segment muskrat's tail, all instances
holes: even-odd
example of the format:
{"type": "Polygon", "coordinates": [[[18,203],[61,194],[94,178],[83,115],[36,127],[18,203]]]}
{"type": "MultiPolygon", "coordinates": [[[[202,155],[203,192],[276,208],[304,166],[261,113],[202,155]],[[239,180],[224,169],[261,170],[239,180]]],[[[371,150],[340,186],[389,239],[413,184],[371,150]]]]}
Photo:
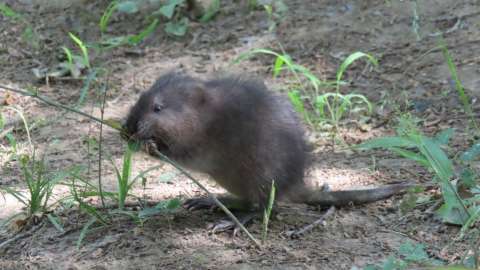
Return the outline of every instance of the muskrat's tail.
{"type": "Polygon", "coordinates": [[[400,183],[396,184],[392,184],[376,187],[362,189],[334,191],[310,190],[306,188],[302,188],[302,190],[296,194],[292,194],[289,198],[292,202],[310,204],[308,205],[327,206],[343,206],[353,204],[355,205],[373,202],[385,199],[396,194],[404,193],[408,188],[418,186],[414,184],[400,183]]]}

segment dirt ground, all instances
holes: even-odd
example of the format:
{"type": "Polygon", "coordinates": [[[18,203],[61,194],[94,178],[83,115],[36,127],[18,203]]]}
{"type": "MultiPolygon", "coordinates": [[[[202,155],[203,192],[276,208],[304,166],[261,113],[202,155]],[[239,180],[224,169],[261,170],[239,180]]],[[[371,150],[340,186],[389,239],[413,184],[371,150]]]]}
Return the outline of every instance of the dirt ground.
{"type": "MultiPolygon", "coordinates": [[[[168,37],[160,27],[139,46],[118,48],[92,55],[92,65],[106,68],[110,72],[105,117],[121,119],[141,91],[148,88],[159,75],[171,69],[181,69],[200,76],[221,72],[254,74],[264,79],[272,90],[280,90],[287,82],[287,76],[273,79],[271,75],[272,58],[261,56],[232,66],[232,61],[242,53],[255,48],[279,49],[280,44],[295,61],[309,68],[322,79],[333,79],[337,68],[344,58],[354,51],[368,52],[379,59],[379,67],[375,69],[357,63],[347,72],[348,86],[341,91],[362,93],[378,106],[366,129],[354,124],[346,124],[339,134],[347,144],[355,144],[370,138],[392,133],[396,111],[410,112],[424,120],[419,123],[425,133],[431,134],[449,127],[457,129],[449,153],[454,154],[470,146],[466,120],[445,60],[438,48],[439,33],[444,33],[445,40],[458,68],[458,73],[469,95],[476,101],[480,88],[480,7],[478,1],[431,0],[417,1],[418,37],[414,30],[413,1],[307,1],[285,1],[289,9],[273,34],[268,32],[269,22],[263,10],[246,12],[244,5],[223,0],[221,13],[212,21],[204,24],[193,22],[185,38],[168,37]]],[[[34,233],[13,242],[0,256],[0,269],[347,269],[380,263],[389,256],[395,256],[401,243],[424,243],[429,257],[447,263],[458,262],[469,248],[467,241],[454,241],[460,228],[443,224],[425,205],[403,215],[399,210],[401,195],[381,202],[338,209],[321,225],[299,239],[286,238],[285,232],[311,223],[320,217],[325,211],[303,205],[284,205],[272,221],[266,246],[263,250],[256,249],[243,234],[234,238],[229,233],[210,234],[207,226],[222,217],[221,213],[179,211],[152,217],[141,227],[125,216],[116,217],[113,223],[90,231],[79,250],[75,245],[88,216],[74,209],[56,211],[64,225],[65,232],[60,232],[45,219],[34,233]]],[[[0,16],[0,83],[23,88],[34,85],[41,94],[64,104],[75,104],[83,82],[74,79],[46,82],[36,80],[31,69],[56,66],[63,45],[73,47],[67,32],[74,31],[87,43],[100,39],[97,23],[109,1],[71,1],[38,7],[26,0],[18,1],[6,0],[8,5],[22,14],[37,36],[26,40],[22,34],[27,23],[0,16]]],[[[419,166],[383,151],[359,153],[334,145],[328,137],[317,131],[309,131],[309,138],[315,146],[316,159],[306,178],[313,184],[328,183],[333,190],[403,181],[414,183],[430,183],[431,175],[419,166]]],[[[54,171],[76,165],[88,166],[92,182],[97,183],[98,155],[88,150],[87,139],[98,137],[99,126],[84,118],[44,105],[33,99],[1,91],[0,101],[23,108],[30,123],[36,124],[30,135],[41,153],[48,150],[49,169],[54,171]]],[[[132,193],[152,202],[179,197],[186,198],[204,194],[197,187],[171,167],[166,165],[147,177],[146,189],[138,184],[132,193]]],[[[144,15],[114,16],[109,29],[110,34],[136,33],[144,27],[144,15]]],[[[1,156],[0,187],[26,188],[16,163],[1,156]]],[[[103,147],[120,165],[124,146],[117,133],[105,127],[103,134],[103,147]]],[[[0,197],[0,221],[19,211],[22,206],[10,196],[0,197]]],[[[108,159],[103,159],[102,171],[105,190],[114,190],[116,185],[113,169],[108,159]]],[[[139,152],[134,158],[134,174],[159,163],[139,152]]],[[[89,93],[83,111],[99,116],[95,93],[89,93]]],[[[0,243],[15,236],[14,231],[10,228],[0,230],[0,243]]],[[[261,238],[261,225],[258,221],[248,227],[256,238],[261,238]]],[[[194,174],[213,191],[222,191],[203,175],[194,174]]],[[[26,134],[18,132],[19,150],[27,147],[26,134]]],[[[59,197],[67,192],[66,188],[58,187],[54,193],[59,197]]],[[[11,111],[4,111],[6,118],[15,116],[11,111]]],[[[473,103],[474,113],[479,112],[478,103],[473,103]]]]}

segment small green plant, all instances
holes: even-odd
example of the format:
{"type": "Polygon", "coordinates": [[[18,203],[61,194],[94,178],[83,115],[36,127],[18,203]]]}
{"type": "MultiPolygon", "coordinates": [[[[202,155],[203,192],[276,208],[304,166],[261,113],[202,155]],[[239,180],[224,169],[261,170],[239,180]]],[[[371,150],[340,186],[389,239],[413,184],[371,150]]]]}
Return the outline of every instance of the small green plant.
{"type": "Polygon", "coordinates": [[[66,62],[59,64],[58,69],[53,73],[47,75],[50,77],[60,76],[69,72],[73,78],[79,78],[81,74],[83,69],[91,69],[88,49],[86,44],[78,37],[69,31],[69,36],[76,45],[77,45],[81,52],[81,55],[75,54],[68,48],[64,46],[62,48],[65,54],[66,62]]]}
{"type": "MultiPolygon", "coordinates": [[[[174,36],[184,36],[187,32],[189,21],[187,17],[176,11],[180,6],[185,5],[185,0],[168,0],[156,11],[151,14],[147,19],[151,21],[147,27],[138,34],[115,37],[105,37],[101,43],[105,47],[110,48],[128,44],[131,45],[136,45],[155,30],[159,21],[159,16],[165,17],[168,21],[164,27],[165,32],[174,36]]],[[[105,10],[100,20],[99,25],[102,35],[105,35],[106,30],[111,17],[116,11],[121,13],[132,14],[136,13],[140,10],[140,6],[146,4],[141,1],[112,1],[105,10]]],[[[203,22],[210,20],[218,12],[220,5],[220,0],[214,0],[200,20],[203,22]]]]}
{"type": "Polygon", "coordinates": [[[75,43],[80,49],[82,53],[82,57],[83,65],[88,68],[91,68],[90,63],[88,51],[86,44],[79,38],[75,35],[73,33],[69,32],[69,36],[75,43]]]}
{"type": "MultiPolygon", "coordinates": [[[[365,270],[403,270],[412,269],[412,267],[417,266],[428,267],[423,269],[441,269],[437,268],[443,264],[442,262],[431,258],[425,250],[425,245],[418,243],[418,244],[408,241],[408,242],[401,244],[397,252],[397,256],[389,256],[382,264],[378,265],[369,265],[362,269],[365,270]]],[[[352,270],[358,270],[358,267],[353,267],[352,270]]]]}
{"type": "Polygon", "coordinates": [[[153,33],[158,25],[158,19],[154,19],[147,27],[137,34],[122,36],[109,37],[105,35],[99,43],[100,47],[104,49],[111,49],[117,47],[126,45],[135,46],[141,42],[152,33],[153,33]]]}
{"type": "MultiPolygon", "coordinates": [[[[7,109],[12,111],[16,113],[21,119],[24,126],[25,132],[27,136],[27,140],[29,144],[30,149],[29,149],[32,154],[34,149],[33,144],[31,138],[30,132],[30,128],[27,121],[25,116],[22,111],[22,110],[13,106],[6,106],[4,107],[0,107],[1,108],[7,109]]],[[[7,132],[5,135],[7,139],[10,143],[10,145],[16,148],[16,140],[10,132],[7,132]]],[[[4,122],[3,115],[0,114],[0,130],[3,129],[4,122]]]]}
{"type": "Polygon", "coordinates": [[[112,15],[118,7],[118,2],[116,1],[112,1],[107,7],[101,17],[99,24],[100,30],[103,35],[106,32],[109,21],[112,15]]]}
{"type": "Polygon", "coordinates": [[[123,210],[125,205],[125,201],[134,183],[138,180],[144,178],[145,175],[151,171],[158,169],[160,165],[154,166],[148,169],[143,171],[133,178],[131,178],[132,162],[132,156],[134,152],[138,150],[139,145],[133,142],[129,142],[126,148],[124,153],[122,167],[120,171],[112,160],[117,178],[118,191],[117,195],[118,207],[119,210],[123,210]]]}
{"type": "Polygon", "coordinates": [[[356,52],[348,56],[342,63],[336,72],[336,81],[322,81],[307,68],[301,65],[294,63],[290,56],[286,54],[280,54],[268,49],[255,49],[240,55],[233,63],[236,63],[259,54],[265,54],[275,56],[272,73],[275,78],[284,70],[288,70],[293,76],[296,82],[288,92],[290,100],[296,110],[303,116],[307,123],[315,126],[327,123],[338,129],[339,123],[344,117],[347,112],[354,112],[364,110],[368,115],[372,110],[372,105],[365,96],[358,94],[349,94],[345,95],[340,93],[340,86],[344,84],[343,76],[348,67],[356,61],[362,58],[366,58],[368,62],[376,66],[378,65],[377,60],[372,56],[368,54],[360,52],[356,52]],[[313,113],[306,110],[305,102],[309,102],[311,107],[315,109],[313,113]],[[321,88],[328,90],[333,88],[336,92],[330,92],[320,93],[321,88]],[[313,88],[313,94],[307,90],[309,87],[313,88]],[[308,84],[305,84],[305,78],[308,84]],[[304,93],[306,97],[302,97],[304,93]]]}
{"type": "Polygon", "coordinates": [[[6,4],[0,3],[0,12],[3,16],[15,19],[20,19],[22,16],[16,12],[8,6],[6,4]]]}
{"type": "Polygon", "coordinates": [[[317,97],[315,104],[320,115],[324,119],[330,118],[328,121],[338,129],[339,122],[347,111],[351,111],[357,108],[362,108],[362,104],[366,105],[368,114],[370,114],[372,110],[372,105],[365,96],[356,94],[350,94],[344,95],[340,93],[340,86],[342,82],[343,75],[349,66],[361,58],[366,58],[369,62],[375,66],[379,66],[377,60],[371,55],[360,52],[355,52],[347,57],[341,64],[336,73],[336,81],[335,83],[336,93],[328,93],[318,96],[317,97]],[[326,107],[328,115],[324,115],[326,107]]]}
{"type": "MultiPolygon", "coordinates": [[[[263,5],[263,7],[267,15],[269,23],[269,29],[268,27],[269,32],[271,32],[275,30],[279,22],[285,18],[286,14],[288,11],[288,6],[282,1],[284,0],[275,0],[271,2],[271,3],[263,5]]],[[[255,4],[254,8],[257,4],[256,2],[258,1],[251,1],[256,3],[255,4]]]]}
{"type": "Polygon", "coordinates": [[[35,152],[31,157],[27,155],[23,155],[19,156],[19,166],[22,173],[24,182],[27,188],[27,193],[8,187],[0,187],[0,189],[16,198],[21,203],[26,207],[26,217],[29,218],[35,216],[42,216],[47,213],[56,202],[49,202],[50,197],[52,196],[53,188],[57,185],[69,175],[69,172],[62,171],[55,173],[48,172],[45,165],[44,159],[38,160],[35,159],[35,152]]]}
{"type": "MultiPolygon", "coordinates": [[[[381,148],[389,150],[405,158],[415,161],[434,173],[434,179],[440,187],[443,195],[443,204],[436,212],[441,216],[444,222],[461,225],[472,224],[473,220],[478,220],[479,205],[478,197],[475,196],[469,199],[465,199],[460,196],[458,192],[458,187],[466,181],[460,181],[456,184],[452,183],[453,178],[455,175],[455,170],[453,161],[449,159],[447,155],[442,148],[447,146],[449,138],[453,135],[453,130],[449,129],[439,133],[433,139],[424,135],[419,131],[411,117],[405,116],[399,119],[399,126],[397,129],[397,136],[373,139],[359,145],[359,149],[367,150],[377,148],[381,148]]],[[[472,194],[478,194],[478,183],[469,183],[473,187],[471,190],[472,194]]]]}
{"type": "Polygon", "coordinates": [[[21,22],[24,28],[23,32],[21,36],[22,40],[26,42],[27,44],[36,49],[38,49],[39,45],[39,37],[34,30],[34,29],[31,25],[25,18],[25,17],[18,13],[12,9],[7,5],[2,3],[0,3],[0,14],[4,16],[13,20],[21,22]]]}
{"type": "Polygon", "coordinates": [[[184,36],[187,31],[189,22],[188,18],[180,14],[175,12],[177,7],[184,3],[184,0],[169,0],[166,4],[159,9],[158,12],[169,20],[165,25],[164,29],[166,33],[176,36],[184,36]]]}

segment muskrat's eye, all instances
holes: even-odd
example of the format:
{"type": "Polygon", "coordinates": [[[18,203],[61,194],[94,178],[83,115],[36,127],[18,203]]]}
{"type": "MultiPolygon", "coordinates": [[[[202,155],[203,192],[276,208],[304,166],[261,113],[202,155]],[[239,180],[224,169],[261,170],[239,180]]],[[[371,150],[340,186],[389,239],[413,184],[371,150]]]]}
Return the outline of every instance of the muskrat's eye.
{"type": "Polygon", "coordinates": [[[158,113],[162,110],[163,106],[160,104],[154,104],[153,109],[154,112],[157,113],[158,113]]]}

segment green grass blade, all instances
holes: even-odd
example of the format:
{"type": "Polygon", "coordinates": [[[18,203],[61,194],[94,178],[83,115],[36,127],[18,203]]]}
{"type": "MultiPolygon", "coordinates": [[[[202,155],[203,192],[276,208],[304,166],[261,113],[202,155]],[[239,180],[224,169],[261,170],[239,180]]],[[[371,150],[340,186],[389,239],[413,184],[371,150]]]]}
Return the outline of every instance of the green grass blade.
{"type": "Polygon", "coordinates": [[[276,181],[272,180],[271,190],[270,191],[269,198],[266,209],[264,209],[263,221],[262,238],[262,242],[265,243],[267,237],[268,231],[268,225],[271,215],[274,204],[275,198],[275,191],[276,193],[275,186],[275,182],[276,181]]]}
{"type": "Polygon", "coordinates": [[[428,168],[430,166],[429,161],[420,154],[415,152],[403,149],[401,148],[393,147],[389,149],[399,155],[403,157],[414,161],[428,168]]]}
{"type": "Polygon", "coordinates": [[[282,70],[282,68],[284,64],[285,63],[283,58],[281,57],[276,57],[275,63],[274,64],[273,73],[273,77],[277,77],[282,70]]]}
{"type": "Polygon", "coordinates": [[[105,32],[109,21],[111,16],[117,7],[117,1],[112,1],[107,7],[101,18],[99,24],[100,30],[103,34],[105,32]]]}
{"type": "Polygon", "coordinates": [[[0,3],[0,14],[1,14],[6,17],[15,18],[13,19],[21,18],[21,15],[17,13],[12,9],[8,6],[6,4],[0,3]]]}
{"type": "Polygon", "coordinates": [[[368,109],[368,113],[372,113],[373,109],[373,107],[371,103],[364,95],[356,94],[347,94],[346,96],[345,94],[345,99],[350,100],[351,104],[353,99],[358,99],[362,102],[366,104],[368,109]]]}
{"type": "Polygon", "coordinates": [[[159,10],[160,14],[161,14],[170,19],[173,17],[175,10],[176,6],[181,4],[185,1],[183,0],[169,0],[167,4],[163,5],[159,10]]]}
{"type": "MultiPolygon", "coordinates": [[[[450,181],[454,174],[453,164],[444,152],[432,139],[422,136],[420,138],[419,149],[429,162],[431,167],[439,178],[442,189],[442,193],[447,209],[443,214],[443,218],[451,217],[454,209],[460,211],[457,216],[456,223],[463,224],[470,218],[470,214],[456,189],[450,181]]],[[[454,223],[454,220],[449,221],[454,223]]]]}
{"type": "Polygon", "coordinates": [[[68,48],[64,47],[62,47],[63,50],[67,58],[67,62],[69,70],[70,70],[70,74],[72,74],[73,75],[75,71],[74,70],[73,57],[72,53],[68,48]]]}
{"type": "Polygon", "coordinates": [[[9,187],[5,187],[0,187],[0,190],[2,190],[8,194],[9,194],[12,196],[21,203],[26,206],[28,206],[28,202],[23,194],[9,187]]]}
{"type": "Polygon", "coordinates": [[[95,79],[97,75],[97,71],[94,69],[92,69],[88,74],[86,78],[83,81],[83,85],[80,91],[80,96],[77,102],[76,107],[78,107],[82,106],[84,102],[87,95],[88,91],[90,88],[91,82],[95,79]]]}
{"type": "Polygon", "coordinates": [[[338,70],[336,78],[337,82],[341,81],[343,75],[347,68],[353,63],[357,60],[361,58],[367,58],[367,60],[371,63],[376,66],[378,66],[378,63],[376,59],[372,56],[368,54],[361,52],[355,52],[350,55],[343,61],[338,70]]]}
{"type": "Polygon", "coordinates": [[[130,189],[135,182],[140,178],[142,178],[147,174],[150,172],[159,168],[164,165],[156,165],[151,167],[146,170],[143,171],[133,178],[130,182],[128,186],[128,189],[130,189]]]}
{"type": "Polygon", "coordinates": [[[141,42],[155,30],[158,24],[158,19],[154,19],[151,24],[147,27],[141,32],[136,35],[130,36],[128,39],[129,43],[132,45],[136,45],[141,42]]]}
{"type": "Polygon", "coordinates": [[[443,55],[447,63],[448,68],[450,72],[451,76],[455,83],[455,87],[459,96],[460,99],[463,104],[464,109],[466,113],[471,115],[472,111],[469,97],[466,95],[465,90],[458,76],[457,72],[457,68],[452,58],[444,41],[441,41],[441,47],[443,55]]]}
{"type": "Polygon", "coordinates": [[[133,148],[132,143],[129,143],[126,148],[123,159],[122,170],[121,175],[119,178],[119,209],[123,210],[126,197],[127,197],[130,185],[129,185],[132,167],[132,160],[133,148]]]}
{"type": "Polygon", "coordinates": [[[47,214],[47,216],[48,220],[52,223],[57,230],[62,233],[65,232],[65,231],[62,224],[60,222],[58,218],[59,217],[54,216],[51,214],[47,214]]]}
{"type": "Polygon", "coordinates": [[[304,105],[302,101],[300,96],[300,92],[296,90],[292,90],[294,91],[289,91],[288,94],[287,94],[296,111],[301,114],[303,115],[305,111],[304,105]]]}
{"type": "Polygon", "coordinates": [[[69,35],[71,39],[75,42],[82,52],[83,57],[82,58],[85,66],[90,69],[91,68],[89,60],[89,56],[87,47],[85,45],[82,40],[73,34],[74,33],[69,32],[69,35]]]}
{"type": "Polygon", "coordinates": [[[394,147],[404,147],[408,148],[415,147],[417,146],[414,141],[401,137],[390,137],[386,136],[388,137],[377,138],[369,140],[356,146],[356,148],[363,150],[370,150],[376,148],[381,148],[390,149],[394,147]]]}
{"type": "MultiPolygon", "coordinates": [[[[272,55],[278,58],[279,57],[284,58],[286,58],[281,55],[273,51],[266,49],[262,49],[256,49],[242,53],[235,59],[234,59],[233,63],[236,64],[244,60],[252,57],[256,55],[257,54],[267,54],[272,55]]],[[[285,59],[282,60],[285,61],[285,59]]]]}
{"type": "Polygon", "coordinates": [[[84,239],[88,233],[90,228],[97,220],[95,217],[91,217],[88,222],[84,225],[80,233],[80,235],[77,241],[76,246],[77,249],[80,249],[80,247],[84,239]]]}

